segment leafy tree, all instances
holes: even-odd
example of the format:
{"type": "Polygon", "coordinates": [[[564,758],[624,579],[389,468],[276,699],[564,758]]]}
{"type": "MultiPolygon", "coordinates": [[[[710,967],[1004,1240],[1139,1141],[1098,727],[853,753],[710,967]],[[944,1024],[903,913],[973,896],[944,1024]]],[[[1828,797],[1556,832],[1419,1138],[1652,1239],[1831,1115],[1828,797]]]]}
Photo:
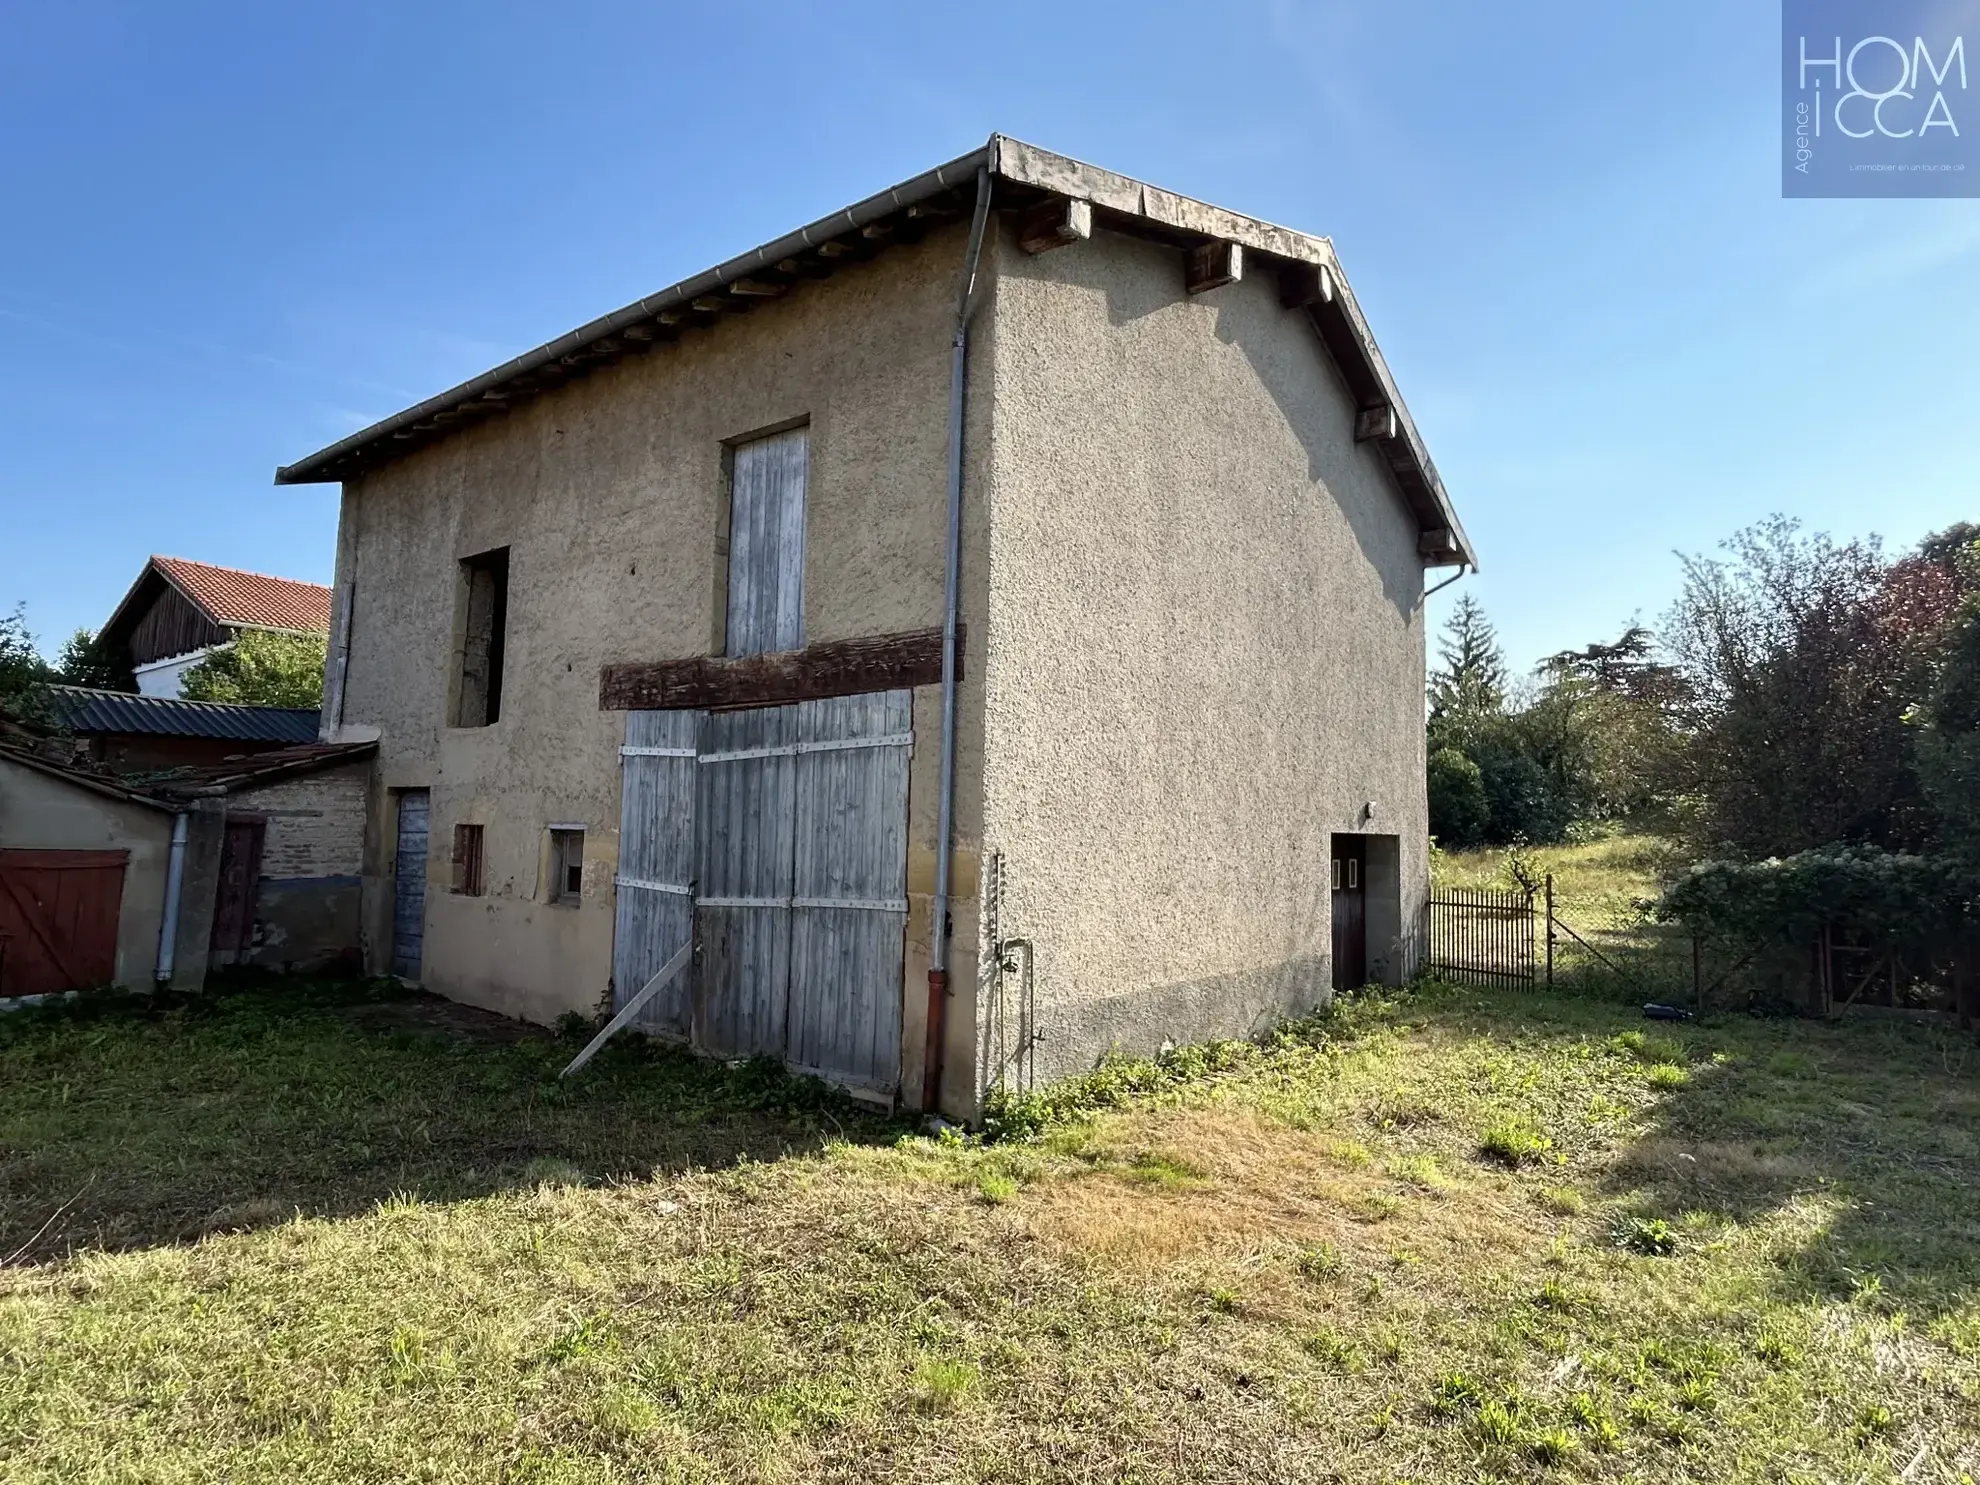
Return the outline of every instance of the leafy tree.
{"type": "Polygon", "coordinates": [[[1916,752],[1920,781],[1938,841],[1980,868],[1980,593],[1966,597],[1941,647],[1924,698],[1911,717],[1918,728],[1916,752]]]}
{"type": "Polygon", "coordinates": [[[323,636],[298,636],[255,630],[242,630],[231,644],[215,651],[184,673],[181,690],[187,699],[252,705],[303,708],[320,708],[327,642],[323,636]]]}
{"type": "Polygon", "coordinates": [[[1913,729],[1906,720],[1928,679],[1962,592],[1956,540],[1890,563],[1874,538],[1839,544],[1778,515],[1731,538],[1721,559],[1685,558],[1685,586],[1663,629],[1689,688],[1678,707],[1686,735],[1677,770],[1679,788],[1690,798],[1686,830],[1695,845],[1746,858],[1781,857],[1842,842],[1914,850],[1932,834],[1931,812],[1919,787],[1913,729]]]}
{"type": "Polygon", "coordinates": [[[91,630],[79,627],[64,644],[54,668],[54,677],[64,684],[102,689],[135,690],[135,681],[127,661],[108,646],[103,645],[91,630]]]}
{"type": "Polygon", "coordinates": [[[1480,766],[1458,747],[1446,746],[1428,755],[1427,774],[1429,829],[1434,838],[1446,848],[1460,849],[1481,844],[1487,839],[1492,815],[1480,766]]]}
{"type": "Polygon", "coordinates": [[[1599,728],[1606,701],[1595,685],[1575,674],[1548,674],[1540,684],[1513,685],[1491,624],[1469,596],[1453,612],[1441,647],[1441,664],[1432,678],[1427,743],[1432,831],[1445,846],[1561,839],[1578,820],[1605,812],[1599,776],[1599,728]]]}
{"type": "Polygon", "coordinates": [[[0,712],[19,720],[44,721],[45,710],[39,692],[52,677],[50,669],[40,656],[27,625],[24,604],[18,604],[11,612],[0,616],[0,712]]]}

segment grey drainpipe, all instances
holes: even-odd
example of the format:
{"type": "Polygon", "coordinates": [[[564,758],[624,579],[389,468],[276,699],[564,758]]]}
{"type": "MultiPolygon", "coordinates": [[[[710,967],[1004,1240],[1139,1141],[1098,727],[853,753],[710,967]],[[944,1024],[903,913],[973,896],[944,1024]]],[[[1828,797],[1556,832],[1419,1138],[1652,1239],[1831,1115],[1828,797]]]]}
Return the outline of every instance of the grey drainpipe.
{"type": "Polygon", "coordinates": [[[938,836],[923,1070],[923,1109],[934,1113],[939,1103],[948,992],[950,931],[949,918],[954,821],[957,685],[957,653],[966,363],[969,321],[975,305],[976,280],[991,191],[987,164],[977,167],[976,198],[959,297],[952,347],[952,373],[949,410],[947,491],[948,503],[942,674],[942,713],[938,836]]]}
{"type": "Polygon", "coordinates": [[[187,839],[187,814],[183,811],[175,814],[170,841],[165,897],[156,968],[156,979],[161,983],[168,982],[173,975],[176,947],[177,925],[182,894],[184,863],[187,839]]]}
{"type": "Polygon", "coordinates": [[[1426,600],[1430,596],[1464,577],[1469,569],[1469,564],[1460,563],[1458,572],[1452,576],[1424,590],[1421,596],[1421,600],[1426,600]]]}

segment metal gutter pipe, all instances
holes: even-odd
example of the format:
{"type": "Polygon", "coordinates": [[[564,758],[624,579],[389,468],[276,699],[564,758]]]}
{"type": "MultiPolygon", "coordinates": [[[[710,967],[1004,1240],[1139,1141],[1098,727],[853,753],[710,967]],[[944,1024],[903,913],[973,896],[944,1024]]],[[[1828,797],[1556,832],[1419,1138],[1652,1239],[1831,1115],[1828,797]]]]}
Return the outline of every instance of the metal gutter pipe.
{"type": "Polygon", "coordinates": [[[166,887],[155,978],[159,983],[170,981],[174,970],[178,919],[181,901],[189,816],[182,811],[175,814],[170,841],[166,887]]]}
{"type": "Polygon", "coordinates": [[[1440,582],[1424,590],[1419,601],[1419,605],[1430,596],[1464,577],[1469,569],[1469,564],[1460,563],[1458,572],[1451,577],[1440,582]]]}
{"type": "Polygon", "coordinates": [[[939,1107],[949,976],[951,861],[953,850],[956,752],[957,660],[965,396],[968,325],[975,306],[976,280],[991,194],[987,152],[977,171],[976,196],[952,342],[952,371],[949,408],[947,492],[948,504],[942,663],[942,716],[936,880],[932,911],[931,944],[923,1072],[923,1110],[932,1113],[939,1107]]]}

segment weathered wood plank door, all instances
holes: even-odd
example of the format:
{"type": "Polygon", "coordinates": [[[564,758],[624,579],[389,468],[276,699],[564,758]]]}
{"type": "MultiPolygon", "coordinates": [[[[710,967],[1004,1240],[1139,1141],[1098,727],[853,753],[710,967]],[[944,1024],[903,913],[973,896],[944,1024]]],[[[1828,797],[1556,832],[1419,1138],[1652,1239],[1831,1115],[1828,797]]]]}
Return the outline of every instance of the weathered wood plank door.
{"type": "Polygon", "coordinates": [[[906,843],[912,692],[903,690],[781,707],[712,713],[630,712],[626,745],[614,982],[617,1004],[637,993],[692,932],[697,951],[692,985],[664,990],[639,1024],[720,1056],[769,1056],[851,1087],[891,1096],[898,1084],[906,896],[906,843]]]}
{"type": "Polygon", "coordinates": [[[706,714],[697,764],[700,784],[696,809],[698,970],[694,1025],[695,1045],[720,1056],[784,1055],[790,964],[797,706],[706,714]]]}
{"type": "MultiPolygon", "coordinates": [[[[622,816],[616,898],[613,984],[615,1009],[626,1005],[692,936],[695,853],[696,746],[703,713],[689,711],[638,711],[629,713],[622,755],[622,816]]],[[[685,1041],[691,1033],[693,975],[682,975],[645,1004],[632,1024],[650,1033],[685,1041]]]]}
{"type": "Polygon", "coordinates": [[[244,963],[251,954],[265,826],[263,821],[233,818],[225,822],[212,932],[209,943],[212,964],[223,966],[244,963]]]}
{"type": "Polygon", "coordinates": [[[805,544],[805,500],[808,471],[808,428],[798,428],[743,443],[732,450],[726,630],[726,648],[729,655],[745,655],[800,648],[803,644],[803,587],[805,544]]]}
{"type": "Polygon", "coordinates": [[[897,691],[802,703],[799,710],[791,968],[787,1059],[794,1068],[858,1088],[890,1094],[898,1087],[906,914],[906,848],[908,771],[912,740],[911,691],[897,691]]]}
{"type": "Polygon", "coordinates": [[[127,851],[14,850],[0,850],[0,996],[40,995],[103,985],[113,982],[122,892],[128,859],[127,851]]]}
{"type": "Polygon", "coordinates": [[[406,789],[399,793],[395,864],[392,974],[417,981],[422,972],[424,911],[427,879],[430,794],[426,789],[406,789]]]}

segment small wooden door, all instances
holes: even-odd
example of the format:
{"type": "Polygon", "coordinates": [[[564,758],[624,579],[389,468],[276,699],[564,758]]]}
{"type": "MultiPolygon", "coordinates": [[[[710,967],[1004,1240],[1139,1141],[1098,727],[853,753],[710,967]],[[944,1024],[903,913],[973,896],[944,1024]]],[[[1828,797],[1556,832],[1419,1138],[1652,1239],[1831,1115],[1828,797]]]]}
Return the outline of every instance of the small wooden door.
{"type": "Polygon", "coordinates": [[[414,981],[422,974],[424,903],[426,891],[429,831],[429,790],[410,788],[399,793],[395,870],[392,974],[414,981]]]}
{"type": "Polygon", "coordinates": [[[252,951],[258,887],[265,828],[263,821],[229,818],[225,825],[210,945],[212,964],[221,965],[245,963],[252,951]]]}
{"type": "Polygon", "coordinates": [[[0,996],[38,995],[103,985],[114,981],[121,898],[128,853],[120,851],[0,850],[0,996]]]}
{"type": "Polygon", "coordinates": [[[1367,983],[1366,926],[1366,838],[1351,834],[1333,834],[1331,854],[1332,943],[1332,983],[1335,990],[1356,989],[1367,983]]]}

